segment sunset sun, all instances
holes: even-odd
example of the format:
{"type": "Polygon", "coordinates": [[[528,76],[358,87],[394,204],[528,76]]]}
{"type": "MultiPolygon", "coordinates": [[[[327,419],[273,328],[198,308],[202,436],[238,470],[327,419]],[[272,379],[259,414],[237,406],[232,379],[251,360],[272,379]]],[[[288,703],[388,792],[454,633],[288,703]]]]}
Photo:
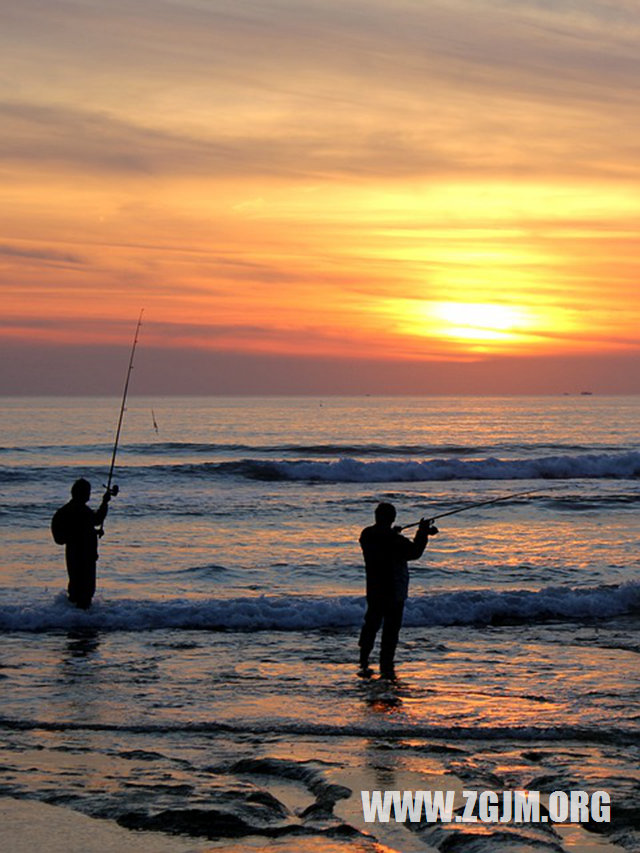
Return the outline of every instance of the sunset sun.
{"type": "Polygon", "coordinates": [[[445,337],[463,341],[471,341],[503,343],[515,342],[528,332],[533,331],[540,320],[531,312],[514,306],[492,303],[439,302],[431,304],[429,310],[440,325],[434,333],[445,337]]]}
{"type": "Polygon", "coordinates": [[[500,302],[440,301],[413,299],[387,299],[380,302],[373,311],[390,319],[399,341],[412,342],[418,349],[421,341],[426,342],[441,355],[464,359],[468,354],[489,353],[514,353],[531,354],[543,352],[555,336],[563,335],[569,339],[577,331],[575,322],[570,312],[553,306],[519,305],[500,302]]]}

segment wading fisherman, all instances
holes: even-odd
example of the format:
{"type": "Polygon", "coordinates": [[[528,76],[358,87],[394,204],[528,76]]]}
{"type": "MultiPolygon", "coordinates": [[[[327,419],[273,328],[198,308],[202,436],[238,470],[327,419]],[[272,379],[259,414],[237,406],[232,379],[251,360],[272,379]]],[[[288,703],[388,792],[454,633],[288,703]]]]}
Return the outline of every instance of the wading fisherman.
{"type": "Polygon", "coordinates": [[[71,500],[56,512],[51,523],[52,534],[57,544],[64,544],[67,570],[69,579],[68,588],[68,600],[81,609],[89,609],[96,587],[96,564],[98,557],[98,532],[108,512],[108,505],[111,495],[109,489],[104,494],[100,506],[94,511],[87,505],[91,494],[91,484],[83,477],[74,483],[71,489],[71,500]]]}
{"type": "Polygon", "coordinates": [[[364,557],[366,572],[366,596],[367,608],[359,640],[361,674],[370,675],[369,659],[378,631],[382,625],[380,656],[380,674],[387,677],[394,677],[394,658],[403,616],[404,604],[408,594],[409,578],[408,561],[420,558],[426,548],[429,536],[438,532],[429,520],[424,519],[420,521],[413,541],[400,534],[400,529],[392,526],[397,514],[393,504],[382,502],[375,509],[375,524],[364,529],[359,538],[364,557]]]}
{"type": "Polygon", "coordinates": [[[57,544],[64,544],[66,548],[65,554],[69,579],[68,590],[68,600],[80,608],[85,609],[90,607],[96,586],[96,564],[98,557],[98,537],[104,534],[102,526],[107,514],[109,499],[119,493],[118,485],[112,485],[113,475],[135,352],[142,323],[143,310],[141,310],[136,327],[128,365],[105,493],[97,510],[93,510],[87,506],[91,493],[91,484],[83,478],[76,480],[71,489],[71,500],[54,514],[51,525],[53,537],[57,544]]]}

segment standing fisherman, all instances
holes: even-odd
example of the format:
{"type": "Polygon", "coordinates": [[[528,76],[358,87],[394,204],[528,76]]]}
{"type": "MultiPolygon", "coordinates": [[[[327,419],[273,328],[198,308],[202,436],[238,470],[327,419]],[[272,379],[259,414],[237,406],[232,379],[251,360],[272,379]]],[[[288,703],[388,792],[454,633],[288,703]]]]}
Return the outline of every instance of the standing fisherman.
{"type": "Polygon", "coordinates": [[[142,324],[142,309],[136,327],[128,365],[105,494],[99,507],[95,512],[87,506],[91,493],[91,484],[82,478],[74,483],[71,490],[71,500],[56,512],[52,520],[51,526],[53,537],[57,544],[66,544],[66,561],[69,578],[68,593],[69,601],[84,609],[88,609],[95,593],[96,581],[96,562],[98,558],[98,537],[103,535],[103,523],[108,511],[108,504],[112,495],[117,495],[119,490],[118,485],[112,485],[112,480],[127,398],[129,385],[140,328],[142,324]]]}
{"type": "Polygon", "coordinates": [[[556,488],[545,486],[468,504],[401,527],[392,527],[397,512],[391,503],[380,503],[375,510],[376,524],[361,531],[360,542],[364,555],[366,570],[366,589],[367,609],[359,641],[361,674],[370,675],[369,658],[378,631],[383,625],[380,656],[380,671],[382,675],[393,676],[394,656],[402,620],[404,605],[408,592],[409,575],[407,561],[418,559],[423,553],[427,544],[429,535],[434,535],[439,531],[432,523],[438,519],[478,508],[556,488]],[[418,529],[412,541],[401,535],[401,531],[417,525],[418,529]]]}
{"type": "Polygon", "coordinates": [[[429,520],[424,519],[420,521],[413,541],[400,534],[400,529],[392,526],[396,516],[395,507],[389,503],[380,503],[375,510],[375,524],[364,529],[359,540],[364,556],[366,572],[366,594],[367,608],[359,640],[361,674],[370,675],[369,658],[378,631],[382,625],[380,657],[380,674],[386,677],[394,677],[394,658],[403,616],[404,604],[408,594],[409,578],[408,561],[420,558],[426,548],[429,536],[438,532],[429,520]]]}
{"type": "Polygon", "coordinates": [[[111,492],[107,490],[98,509],[94,511],[87,505],[91,494],[91,484],[83,477],[74,483],[71,489],[71,500],[56,512],[51,523],[52,533],[56,543],[65,545],[65,556],[69,580],[68,587],[68,600],[81,609],[89,609],[96,587],[96,564],[98,557],[98,532],[107,514],[111,492]]]}

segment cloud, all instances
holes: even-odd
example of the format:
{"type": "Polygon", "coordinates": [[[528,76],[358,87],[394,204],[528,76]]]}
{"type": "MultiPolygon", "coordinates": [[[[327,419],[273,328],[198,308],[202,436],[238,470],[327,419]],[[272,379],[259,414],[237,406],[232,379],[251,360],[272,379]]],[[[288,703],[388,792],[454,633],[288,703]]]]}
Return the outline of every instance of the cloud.
{"type": "Polygon", "coordinates": [[[401,177],[474,174],[638,176],[637,151],[640,139],[636,110],[640,62],[636,48],[640,29],[628,4],[588,3],[488,0],[434,0],[428,3],[381,0],[266,0],[240,4],[213,0],[135,0],[102,4],[24,2],[12,8],[2,47],[22,74],[16,101],[5,100],[2,152],[6,158],[101,172],[140,175],[276,176],[286,178],[401,177]],[[48,85],[46,68],[55,68],[55,87],[48,85]]]}
{"type": "Polygon", "coordinates": [[[0,255],[6,256],[12,258],[21,258],[39,261],[77,265],[81,265],[86,262],[84,258],[75,254],[49,249],[26,248],[21,246],[0,244],[0,255]]]}
{"type": "Polygon", "coordinates": [[[251,177],[297,181],[429,178],[486,178],[554,176],[604,178],[636,178],[640,170],[635,156],[640,134],[629,124],[623,134],[623,116],[595,127],[584,118],[554,116],[552,126],[544,114],[527,115],[527,107],[503,105],[494,115],[463,118],[457,111],[437,110],[429,123],[405,115],[398,126],[383,124],[381,119],[346,116],[328,123],[319,115],[306,122],[290,117],[263,133],[249,131],[219,134],[212,128],[196,136],[147,126],[91,110],[28,103],[0,102],[3,133],[0,139],[0,161],[62,172],[139,177],[247,179],[251,177]]]}
{"type": "Polygon", "coordinates": [[[0,145],[0,158],[10,162],[40,163],[45,166],[53,164],[62,165],[72,171],[84,170],[123,173],[150,173],[160,171],[172,162],[177,169],[181,163],[189,163],[196,149],[202,149],[202,145],[151,129],[146,129],[104,114],[70,107],[51,107],[28,103],[7,102],[0,104],[0,114],[4,129],[0,145]]]}
{"type": "Polygon", "coordinates": [[[417,173],[431,174],[463,166],[457,156],[412,142],[401,131],[370,132],[354,136],[355,128],[321,126],[316,129],[285,125],[268,135],[239,135],[211,137],[204,133],[200,138],[138,125],[104,113],[67,107],[52,107],[34,104],[5,102],[0,105],[3,133],[0,139],[0,159],[8,163],[36,164],[46,168],[57,167],[70,173],[83,172],[106,174],[179,177],[202,176],[232,178],[255,176],[301,179],[374,176],[401,177],[417,173]]]}
{"type": "Polygon", "coordinates": [[[152,87],[155,80],[180,87],[200,81],[224,89],[229,83],[256,91],[277,88],[290,93],[318,92],[323,80],[368,79],[372,85],[361,95],[372,96],[382,86],[422,87],[426,74],[465,78],[468,85],[483,85],[488,78],[469,76],[469,70],[496,69],[505,88],[522,87],[527,77],[530,89],[561,96],[584,84],[616,85],[620,90],[632,83],[637,63],[636,38],[640,29],[636,7],[630,1],[573,3],[566,0],[431,0],[427,3],[408,0],[254,0],[241,3],[218,0],[115,0],[108,4],[24,0],[7,10],[5,30],[11,54],[26,51],[25,38],[45,61],[55,55],[59,62],[58,72],[83,67],[96,77],[107,66],[118,82],[135,74],[135,87],[152,87]],[[572,71],[568,78],[557,76],[563,69],[572,71]]]}

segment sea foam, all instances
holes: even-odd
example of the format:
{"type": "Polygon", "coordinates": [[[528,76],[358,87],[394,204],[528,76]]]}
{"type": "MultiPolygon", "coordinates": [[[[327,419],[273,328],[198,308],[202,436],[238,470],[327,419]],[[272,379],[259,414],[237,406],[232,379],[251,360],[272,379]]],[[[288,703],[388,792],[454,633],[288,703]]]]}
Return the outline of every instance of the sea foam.
{"type": "MultiPolygon", "coordinates": [[[[89,611],[81,611],[69,604],[62,593],[50,601],[27,601],[0,605],[0,630],[38,632],[90,628],[102,631],[142,631],[166,629],[247,631],[302,631],[330,629],[356,629],[361,623],[365,606],[364,598],[355,596],[313,597],[285,596],[265,596],[232,598],[136,599],[97,599],[89,611]]],[[[603,620],[640,612],[640,582],[584,588],[554,586],[536,590],[467,590],[417,595],[406,602],[404,625],[414,627],[535,623],[550,620],[573,621],[603,620]]]]}

